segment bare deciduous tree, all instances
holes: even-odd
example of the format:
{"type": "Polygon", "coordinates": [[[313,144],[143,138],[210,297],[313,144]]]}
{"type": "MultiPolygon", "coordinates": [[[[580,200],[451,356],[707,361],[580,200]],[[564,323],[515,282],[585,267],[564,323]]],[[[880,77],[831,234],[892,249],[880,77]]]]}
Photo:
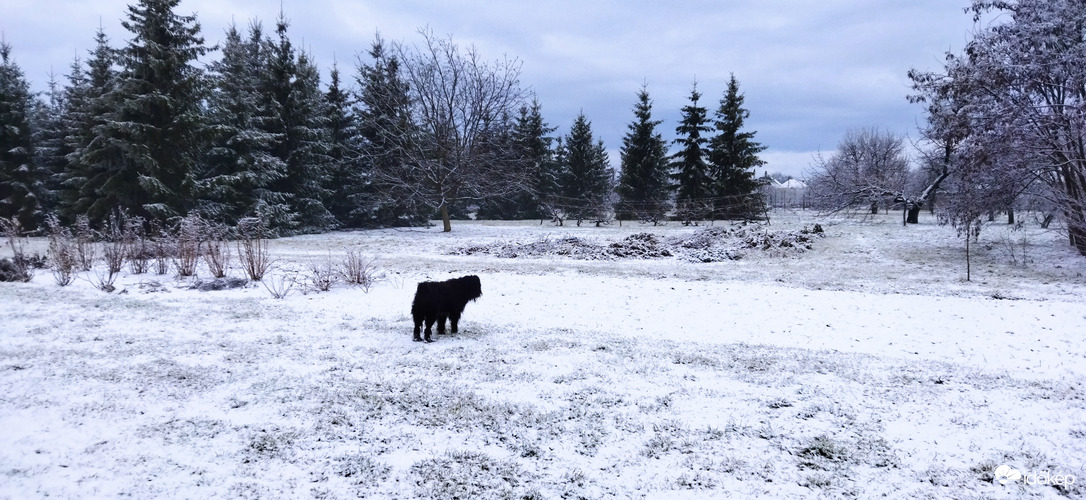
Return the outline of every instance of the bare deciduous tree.
{"type": "Polygon", "coordinates": [[[906,187],[909,170],[909,161],[905,153],[905,140],[899,136],[873,128],[849,131],[838,145],[838,150],[828,158],[818,155],[808,185],[813,198],[823,209],[837,211],[859,206],[867,207],[873,213],[901,198],[906,187]]]}
{"type": "Polygon", "coordinates": [[[445,232],[451,231],[449,207],[454,202],[518,194],[528,185],[525,168],[519,168],[518,149],[503,143],[501,137],[508,134],[512,118],[525,102],[526,92],[520,88],[520,61],[504,59],[486,62],[473,46],[463,50],[450,39],[438,38],[430,30],[419,30],[425,41],[421,46],[395,45],[409,89],[412,124],[411,131],[396,130],[394,135],[406,161],[388,168],[375,169],[374,182],[408,195],[415,203],[440,212],[445,232]]]}
{"type": "MultiPolygon", "coordinates": [[[[942,142],[949,159],[964,141],[971,141],[964,154],[956,155],[966,169],[962,180],[969,189],[980,188],[986,203],[1002,203],[1027,190],[1039,179],[1048,187],[1048,196],[1064,218],[1070,242],[1081,254],[1086,255],[1086,112],[1086,66],[1081,62],[1086,43],[1081,30],[1086,21],[1086,4],[1076,0],[1021,0],[1015,1],[973,0],[970,10],[976,21],[996,15],[1006,20],[980,27],[961,55],[948,54],[944,73],[910,73],[920,99],[929,101],[929,127],[942,142]],[[993,186],[1007,190],[1001,193],[992,192],[993,186]],[[945,110],[934,104],[950,104],[945,110]]],[[[996,205],[988,209],[1006,209],[996,205]]]]}

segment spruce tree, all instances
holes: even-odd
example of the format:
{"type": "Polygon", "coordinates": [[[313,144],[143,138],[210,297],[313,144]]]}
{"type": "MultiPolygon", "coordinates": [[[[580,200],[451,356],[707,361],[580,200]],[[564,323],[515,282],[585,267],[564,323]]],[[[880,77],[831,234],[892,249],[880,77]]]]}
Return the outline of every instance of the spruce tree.
{"type": "Polygon", "coordinates": [[[35,161],[35,152],[31,128],[32,94],[20,67],[11,58],[11,46],[5,42],[0,42],[0,219],[14,219],[26,230],[36,229],[44,220],[42,209],[42,199],[45,195],[44,180],[35,161]]]}
{"type": "Polygon", "coordinates": [[[555,139],[550,135],[558,128],[549,126],[543,118],[539,101],[535,99],[530,107],[522,107],[514,131],[514,140],[519,152],[525,160],[525,164],[531,173],[532,183],[530,190],[522,200],[520,218],[541,218],[550,215],[544,208],[558,191],[558,165],[555,157],[554,146],[555,139]]]}
{"type": "Polygon", "coordinates": [[[402,73],[401,62],[378,34],[368,52],[371,63],[360,65],[357,80],[360,91],[355,110],[359,122],[358,147],[361,153],[353,166],[354,182],[350,187],[350,195],[355,207],[354,218],[366,226],[381,226],[418,225],[426,222],[428,216],[406,189],[420,181],[413,175],[411,163],[405,149],[410,147],[409,140],[418,135],[411,116],[409,87],[402,73]]]}
{"type": "Polygon", "coordinates": [[[85,144],[81,137],[84,130],[89,132],[90,128],[85,116],[87,96],[89,89],[89,82],[80,60],[76,57],[70,65],[70,72],[67,76],[68,82],[62,91],[65,107],[60,120],[66,154],[62,167],[58,174],[58,186],[54,193],[57,203],[56,213],[61,223],[67,225],[73,224],[77,213],[76,207],[80,197],[80,190],[86,183],[86,178],[83,174],[80,162],[80,153],[85,144]]]}
{"type": "Polygon", "coordinates": [[[585,219],[599,222],[607,218],[607,205],[613,188],[614,176],[602,139],[597,142],[593,137],[590,123],[582,112],[575,120],[568,135],[562,140],[560,152],[561,170],[559,177],[559,189],[561,194],[558,205],[561,212],[560,218],[575,219],[578,224],[585,219]]]}
{"type": "Polygon", "coordinates": [[[707,109],[698,104],[701,96],[695,82],[689,97],[690,103],[681,109],[682,118],[676,129],[677,138],[672,142],[680,149],[671,156],[672,186],[675,193],[676,216],[687,223],[707,217],[711,209],[710,198],[712,194],[712,181],[709,175],[708,155],[706,134],[712,130],[708,124],[707,109]]]}
{"type": "Polygon", "coordinates": [[[271,154],[285,165],[285,175],[273,184],[274,190],[287,195],[286,203],[290,206],[289,219],[281,222],[275,229],[289,233],[322,231],[334,226],[334,218],[324,205],[327,196],[328,156],[327,121],[317,68],[306,54],[296,52],[288,35],[289,23],[282,12],[276,22],[276,38],[267,38],[264,43],[267,54],[262,80],[263,103],[269,112],[265,130],[282,138],[271,147],[271,154]]]}
{"type": "Polygon", "coordinates": [[[116,51],[111,47],[103,29],[99,28],[95,36],[95,45],[84,71],[82,63],[78,58],[72,62],[67,85],[64,90],[66,105],[62,120],[65,136],[64,141],[67,152],[65,168],[61,174],[58,196],[58,214],[62,223],[71,225],[79,215],[103,219],[109,207],[116,204],[109,201],[101,203],[100,188],[108,177],[106,173],[120,161],[121,151],[111,136],[106,136],[104,128],[115,111],[117,95],[116,51]],[[96,214],[91,213],[91,207],[101,208],[104,212],[96,214]]]}
{"type": "Polygon", "coordinates": [[[713,180],[714,218],[757,218],[764,214],[765,207],[755,175],[755,169],[766,163],[757,156],[766,147],[754,141],[755,132],[742,131],[745,119],[749,117],[749,111],[743,108],[744,96],[739,93],[739,83],[732,74],[725,95],[720,102],[720,107],[716,110],[714,123],[717,134],[710,139],[709,150],[710,173],[713,180]]]}
{"type": "Polygon", "coordinates": [[[662,220],[669,209],[669,200],[668,163],[666,153],[666,143],[656,128],[662,121],[652,119],[651,113],[652,103],[647,89],[643,87],[638,94],[638,102],[634,108],[635,120],[628,125],[629,130],[624,137],[621,152],[621,172],[617,189],[620,201],[616,206],[616,217],[620,219],[633,219],[657,223],[662,220]]]}
{"type": "Polygon", "coordinates": [[[329,114],[320,85],[320,74],[310,55],[304,52],[298,55],[295,66],[296,71],[289,99],[284,105],[284,121],[287,127],[287,142],[290,147],[287,163],[287,181],[293,188],[292,208],[298,217],[298,230],[304,232],[320,232],[336,227],[336,220],[326,207],[326,203],[331,197],[329,186],[331,162],[331,146],[329,134],[329,114]]]}
{"type": "Polygon", "coordinates": [[[294,210],[295,187],[289,177],[289,168],[288,164],[292,147],[289,137],[289,127],[285,119],[292,89],[292,82],[296,74],[294,49],[286,33],[288,26],[281,12],[276,24],[276,39],[269,36],[262,41],[263,49],[262,66],[259,71],[260,76],[259,89],[261,97],[260,104],[268,112],[262,123],[263,130],[276,138],[269,146],[269,154],[283,166],[282,175],[272,183],[272,191],[283,194],[286,211],[282,216],[266,222],[269,228],[274,232],[284,234],[296,231],[299,224],[298,215],[294,210]]]}
{"type": "MultiPolygon", "coordinates": [[[[515,121],[507,114],[503,114],[499,119],[484,118],[474,149],[477,165],[485,165],[484,169],[493,171],[503,167],[523,173],[527,167],[524,157],[515,144],[514,135],[515,121]]],[[[530,187],[528,182],[524,182],[495,197],[488,192],[488,186],[466,182],[457,201],[449,204],[450,216],[455,219],[469,219],[471,208],[476,207],[475,217],[483,219],[509,219],[520,218],[520,203],[530,187]]]]}
{"type": "Polygon", "coordinates": [[[544,200],[555,194],[556,184],[554,154],[552,146],[554,139],[548,135],[556,130],[545,123],[541,113],[541,105],[536,99],[531,106],[522,106],[515,121],[510,128],[508,149],[511,154],[507,160],[515,163],[529,173],[528,182],[519,193],[510,197],[482,201],[477,217],[493,219],[527,219],[542,218],[544,213],[544,200]]]}
{"type": "Polygon", "coordinates": [[[358,227],[357,221],[353,220],[352,213],[355,207],[350,198],[351,193],[346,187],[356,183],[354,166],[357,157],[356,140],[358,132],[353,112],[350,92],[342,86],[338,64],[333,63],[328,87],[324,94],[324,101],[327,111],[329,148],[329,188],[331,192],[328,202],[328,210],[336,219],[338,226],[358,227]]]}
{"type": "Polygon", "coordinates": [[[49,214],[57,211],[56,196],[60,189],[61,178],[67,162],[66,156],[70,151],[65,142],[66,133],[63,121],[66,106],[63,91],[52,73],[47,84],[47,90],[42,94],[40,99],[35,100],[32,118],[33,138],[35,145],[36,160],[44,183],[44,196],[42,200],[43,210],[49,214]]]}
{"type": "Polygon", "coordinates": [[[268,117],[258,90],[258,77],[263,68],[262,49],[262,32],[259,22],[250,24],[249,39],[244,39],[235,26],[228,27],[222,49],[222,58],[209,66],[212,88],[208,100],[207,116],[210,145],[199,173],[197,184],[200,211],[209,218],[232,225],[245,217],[259,217],[269,226],[276,227],[289,211],[285,195],[272,189],[272,185],[285,176],[286,164],[269,152],[281,137],[263,129],[262,125],[268,117]]]}
{"type": "Polygon", "coordinates": [[[98,187],[99,199],[88,210],[100,219],[112,209],[124,210],[133,215],[161,221],[186,214],[194,205],[195,167],[202,153],[204,125],[201,107],[205,90],[203,73],[194,63],[207,52],[196,16],[180,16],[173,11],[181,0],[141,0],[135,5],[130,5],[122,26],[134,36],[118,53],[121,70],[117,80],[116,110],[96,135],[111,142],[121,153],[119,158],[101,158],[95,163],[104,168],[105,179],[98,187]]]}

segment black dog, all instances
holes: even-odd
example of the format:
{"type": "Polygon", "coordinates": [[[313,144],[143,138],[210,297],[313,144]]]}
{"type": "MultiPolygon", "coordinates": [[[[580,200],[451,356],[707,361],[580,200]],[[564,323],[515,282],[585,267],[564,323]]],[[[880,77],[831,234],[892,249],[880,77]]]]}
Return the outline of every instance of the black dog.
{"type": "Polygon", "coordinates": [[[420,282],[413,301],[411,311],[414,322],[414,341],[420,341],[433,342],[431,335],[431,327],[436,321],[438,325],[438,334],[445,334],[445,318],[451,319],[451,333],[457,333],[459,319],[467,303],[475,300],[482,295],[479,276],[470,275],[441,282],[420,282]],[[425,320],[425,338],[420,336],[420,329],[425,320]]]}

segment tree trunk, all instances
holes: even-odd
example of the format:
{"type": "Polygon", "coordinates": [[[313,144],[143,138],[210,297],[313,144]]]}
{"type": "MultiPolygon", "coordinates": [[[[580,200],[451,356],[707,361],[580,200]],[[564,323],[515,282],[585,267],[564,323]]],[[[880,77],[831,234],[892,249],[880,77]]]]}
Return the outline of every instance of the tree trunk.
{"type": "Polygon", "coordinates": [[[1071,243],[1082,256],[1086,256],[1086,229],[1079,227],[1069,227],[1070,241],[1071,243]]]}
{"type": "Polygon", "coordinates": [[[442,219],[443,227],[443,232],[451,232],[451,221],[448,209],[447,203],[443,203],[440,207],[440,211],[442,219]]]}
{"type": "Polygon", "coordinates": [[[967,276],[966,280],[971,282],[971,272],[970,249],[971,229],[971,225],[967,224],[965,241],[966,245],[965,247],[967,270],[967,276]]]}
{"type": "Polygon", "coordinates": [[[916,203],[909,203],[907,210],[907,215],[906,224],[918,224],[918,217],[920,212],[922,208],[922,204],[916,203]]]}
{"type": "Polygon", "coordinates": [[[1008,209],[1007,213],[1008,217],[1008,225],[1014,225],[1015,223],[1015,216],[1013,208],[1009,209],[1008,209]]]}
{"type": "Polygon", "coordinates": [[[871,215],[878,215],[878,203],[874,201],[872,201],[870,207],[870,211],[871,215]]]}
{"type": "Polygon", "coordinates": [[[1082,256],[1086,256],[1086,210],[1076,201],[1072,201],[1067,203],[1069,206],[1064,208],[1064,221],[1067,227],[1068,232],[1069,242],[1082,256]]]}

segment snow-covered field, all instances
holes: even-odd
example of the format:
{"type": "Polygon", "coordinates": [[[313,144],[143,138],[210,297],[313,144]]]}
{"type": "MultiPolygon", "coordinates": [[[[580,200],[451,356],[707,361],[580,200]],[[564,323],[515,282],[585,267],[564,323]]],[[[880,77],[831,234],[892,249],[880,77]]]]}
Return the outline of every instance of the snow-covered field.
{"type": "Polygon", "coordinates": [[[281,300],[261,284],[219,291],[190,290],[193,280],[150,274],[121,276],[112,295],[96,290],[86,276],[63,288],[43,269],[28,283],[0,283],[0,497],[343,498],[859,497],[932,498],[1084,497],[1086,491],[1086,260],[1071,251],[1060,232],[988,226],[974,248],[973,281],[965,281],[964,245],[952,230],[923,217],[921,225],[902,228],[899,213],[861,220],[821,219],[810,213],[778,212],[762,233],[793,232],[820,223],[825,235],[811,237],[811,249],[746,249],[738,260],[704,263],[674,252],[672,257],[590,259],[548,254],[528,256],[509,249],[557,248],[573,240],[599,249],[646,231],[669,243],[698,235],[705,227],[663,226],[558,227],[534,222],[455,222],[449,235],[432,228],[347,232],[281,239],[271,243],[276,262],[268,283],[305,279],[310,263],[337,263],[349,249],[374,257],[385,278],[367,291],[340,283],[323,293],[297,285],[281,300]],[[410,304],[416,281],[479,274],[485,294],[467,307],[460,332],[427,344],[411,342],[410,304]],[[1002,464],[1021,472],[1021,479],[995,474],[1002,464]]]}

